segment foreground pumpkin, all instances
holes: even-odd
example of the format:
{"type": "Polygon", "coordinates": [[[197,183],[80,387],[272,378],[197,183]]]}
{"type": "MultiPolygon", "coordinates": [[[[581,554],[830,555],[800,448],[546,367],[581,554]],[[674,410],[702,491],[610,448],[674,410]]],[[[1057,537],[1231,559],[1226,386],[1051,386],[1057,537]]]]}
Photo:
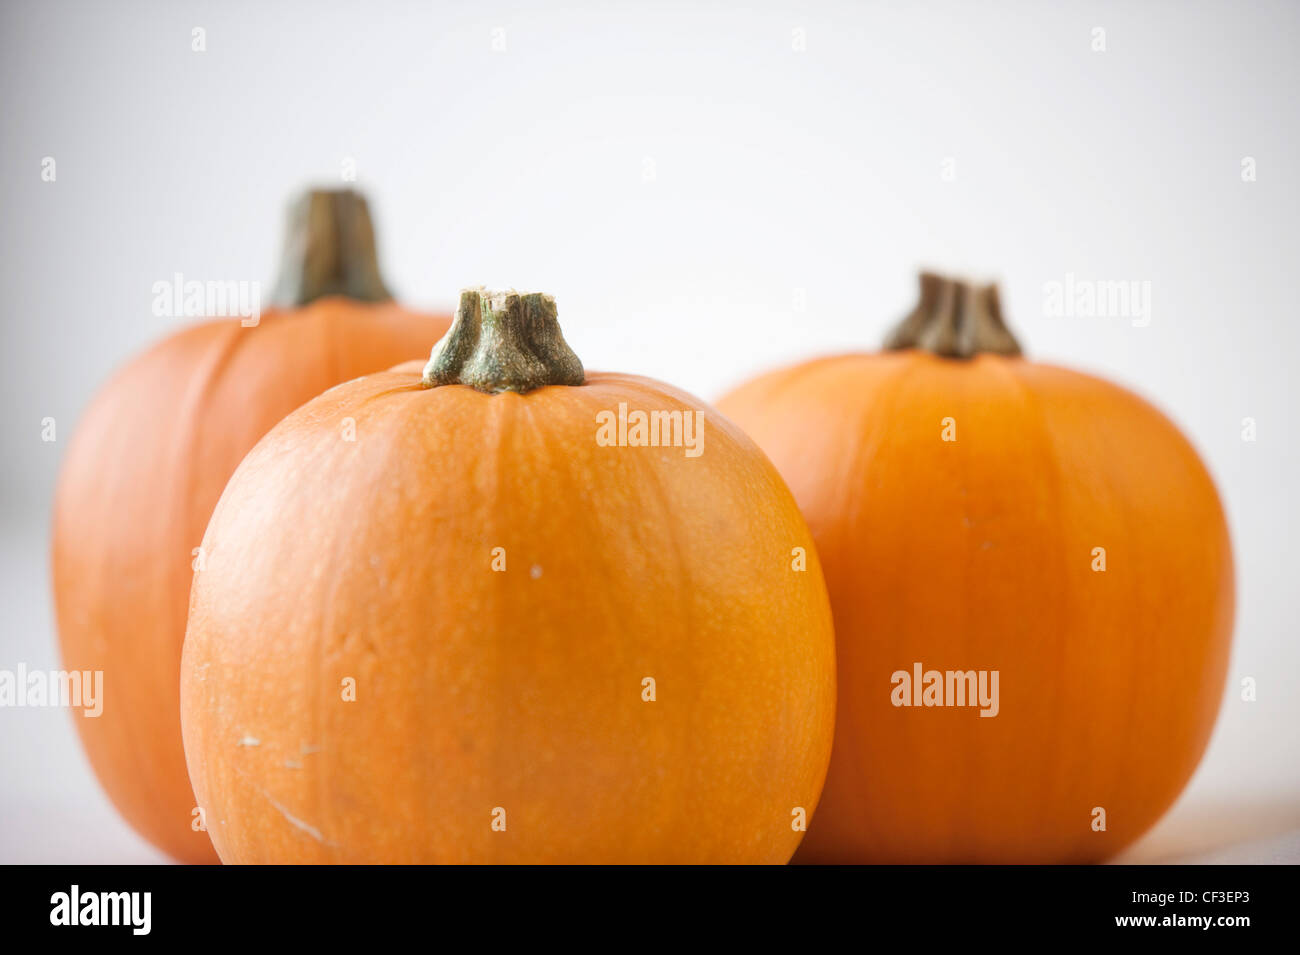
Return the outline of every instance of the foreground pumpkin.
{"type": "Polygon", "coordinates": [[[806,526],[781,478],[748,438],[714,411],[670,386],[630,375],[587,373],[563,340],[549,296],[464,292],[454,324],[423,372],[416,362],[342,385],[289,416],[252,451],[229,483],[205,536],[208,565],[196,575],[182,670],[183,727],[190,772],[217,851],[227,863],[453,863],[786,862],[818,798],[830,750],[835,700],[830,606],[806,526]]]}
{"type": "Polygon", "coordinates": [[[208,836],[197,825],[179,726],[179,666],[196,550],[221,490],[246,452],[283,416],[330,386],[420,355],[448,323],[448,318],[409,312],[392,303],[379,274],[366,202],[352,192],[314,192],[294,208],[275,306],[250,327],[235,318],[207,321],[170,336],[127,364],[96,396],[79,427],[63,464],[54,508],[53,585],[64,668],[104,671],[103,715],[75,721],[95,772],[120,812],[148,840],[178,860],[216,862],[208,836]]]}
{"type": "Polygon", "coordinates": [[[1223,692],[1233,613],[1233,572],[1228,533],[1213,483],[1191,445],[1161,413],[1128,391],[1087,375],[1025,360],[1002,320],[996,290],[922,276],[920,304],[895,332],[884,353],[839,355],[764,375],[724,398],[718,406],[753,435],[784,475],[809,522],[823,562],[837,630],[839,704],[833,756],[821,805],[796,862],[1082,862],[1104,859],[1135,839],[1170,806],[1201,758],[1223,692]]]}

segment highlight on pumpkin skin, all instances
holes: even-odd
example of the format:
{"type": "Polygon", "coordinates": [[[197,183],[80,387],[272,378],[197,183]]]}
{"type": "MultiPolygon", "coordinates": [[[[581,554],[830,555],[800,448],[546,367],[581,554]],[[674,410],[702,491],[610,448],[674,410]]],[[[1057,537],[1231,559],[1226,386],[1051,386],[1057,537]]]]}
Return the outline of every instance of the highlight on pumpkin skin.
{"type": "Polygon", "coordinates": [[[520,293],[516,291],[489,291],[482,287],[463,290],[451,329],[434,347],[422,378],[426,388],[459,383],[489,394],[511,391],[522,394],[550,385],[579,386],[585,382],[583,364],[564,339],[557,318],[555,298],[542,293],[520,293]]]}

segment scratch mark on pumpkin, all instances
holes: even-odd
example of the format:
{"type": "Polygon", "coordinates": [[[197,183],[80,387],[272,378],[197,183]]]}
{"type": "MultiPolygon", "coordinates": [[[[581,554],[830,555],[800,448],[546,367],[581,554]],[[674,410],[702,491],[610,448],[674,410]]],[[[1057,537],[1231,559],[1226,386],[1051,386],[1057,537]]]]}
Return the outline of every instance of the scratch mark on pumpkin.
{"type": "Polygon", "coordinates": [[[260,746],[260,741],[258,738],[247,735],[237,741],[236,746],[260,746]]]}
{"type": "Polygon", "coordinates": [[[263,788],[256,783],[245,773],[236,768],[236,772],[242,778],[292,825],[322,844],[336,847],[337,843],[326,840],[320,830],[292,814],[263,788]]]}

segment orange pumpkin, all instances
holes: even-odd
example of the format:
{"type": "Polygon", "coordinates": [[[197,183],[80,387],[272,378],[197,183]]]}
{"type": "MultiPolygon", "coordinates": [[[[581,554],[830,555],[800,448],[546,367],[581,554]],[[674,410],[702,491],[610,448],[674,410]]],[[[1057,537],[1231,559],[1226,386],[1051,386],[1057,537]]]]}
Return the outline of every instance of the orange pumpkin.
{"type": "Polygon", "coordinates": [[[449,325],[446,317],[415,314],[392,303],[379,276],[365,200],[350,192],[313,192],[295,207],[275,307],[249,328],[236,318],[204,322],[170,336],[131,361],[98,393],[78,429],[63,464],[55,504],[53,536],[53,583],[64,667],[103,671],[105,704],[100,718],[77,718],[77,725],[94,770],[120,812],[144,837],[175,858],[191,862],[217,861],[207,835],[197,825],[180,735],[179,669],[192,573],[203,557],[195,551],[222,489],[246,452],[283,416],[330,386],[417,356],[449,325]]]}
{"type": "Polygon", "coordinates": [[[825,569],[837,630],[839,705],[833,755],[822,803],[796,862],[1084,862],[1106,859],[1146,830],[1176,798],[1202,755],[1223,693],[1233,614],[1233,569],[1228,532],[1215,487],[1193,448],[1168,419],[1140,397],[1100,379],[1024,359],[1002,320],[996,290],[922,277],[921,303],[897,330],[884,353],[833,356],[758,377],[718,403],[766,450],[791,487],[811,528],[825,569]]]}
{"type": "Polygon", "coordinates": [[[647,378],[585,371],[562,339],[549,296],[466,292],[452,327],[423,372],[415,362],[336,387],[285,419],[248,455],[222,496],[203,542],[209,559],[195,579],[182,671],[182,717],[191,777],[219,855],[227,863],[449,863],[786,862],[819,795],[829,755],[834,715],[834,654],[829,603],[806,525],[775,469],[744,434],[695,398],[647,378]]]}

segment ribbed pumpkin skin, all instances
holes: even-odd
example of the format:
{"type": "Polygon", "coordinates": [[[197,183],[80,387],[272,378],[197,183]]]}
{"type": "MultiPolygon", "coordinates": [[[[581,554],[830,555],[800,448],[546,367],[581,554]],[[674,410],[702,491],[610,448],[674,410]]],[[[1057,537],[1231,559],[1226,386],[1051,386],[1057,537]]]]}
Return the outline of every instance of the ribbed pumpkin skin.
{"type": "Polygon", "coordinates": [[[837,632],[839,702],[834,750],[822,803],[795,862],[1085,862],[1105,859],[1133,841],[1167,809],[1190,777],[1206,745],[1223,693],[1233,617],[1233,568],[1227,527],[1213,483],[1192,447],[1169,421],[1143,400],[1112,384],[1064,369],[988,355],[960,362],[909,351],[830,358],[761,376],[718,402],[770,455],[802,506],[823,561],[837,632]],[[1000,715],[981,719],[976,708],[893,706],[891,674],[919,662],[928,670],[1000,670],[1000,715]],[[1094,807],[1105,808],[1107,831],[1091,830],[1094,807]],[[957,441],[940,440],[946,417],[955,419],[957,441]],[[1105,547],[1106,571],[1093,571],[1094,547],[1105,547]]]}
{"type": "Polygon", "coordinates": [[[195,580],[182,672],[183,727],[190,772],[218,852],[226,863],[460,863],[787,862],[802,834],[791,827],[794,807],[813,813],[829,757],[834,715],[834,647],[829,604],[807,527],[772,465],[737,428],[687,395],[647,379],[591,372],[582,386],[488,395],[460,385],[423,389],[417,363],[333,389],[285,420],[249,455],[228,486],[207,530],[208,567],[195,580]],[[679,447],[598,447],[596,414],[622,401],[632,409],[705,409],[704,453],[689,459],[679,447]],[[795,546],[808,550],[806,572],[790,569],[795,546]],[[340,439],[346,418],[355,419],[355,443],[340,439]],[[656,680],[656,701],[641,698],[646,677],[656,680]],[[491,569],[496,547],[505,548],[505,571],[491,569]],[[505,810],[505,831],[491,829],[496,808],[505,810]],[[342,699],[347,678],[355,679],[355,702],[342,699]]]}
{"type": "Polygon", "coordinates": [[[178,861],[217,862],[206,832],[192,830],[194,801],[186,771],[179,722],[179,668],[196,548],[227,479],[256,441],[289,412],[334,384],[419,356],[445,331],[450,319],[408,312],[394,305],[369,305],[332,297],[295,310],[266,313],[256,327],[243,327],[238,320],[210,321],[173,334],[130,362],[98,393],[76,431],[62,466],[55,502],[52,570],[63,667],[104,671],[105,712],[97,719],[75,719],[94,770],[120,812],[143,836],[178,861]]]}

